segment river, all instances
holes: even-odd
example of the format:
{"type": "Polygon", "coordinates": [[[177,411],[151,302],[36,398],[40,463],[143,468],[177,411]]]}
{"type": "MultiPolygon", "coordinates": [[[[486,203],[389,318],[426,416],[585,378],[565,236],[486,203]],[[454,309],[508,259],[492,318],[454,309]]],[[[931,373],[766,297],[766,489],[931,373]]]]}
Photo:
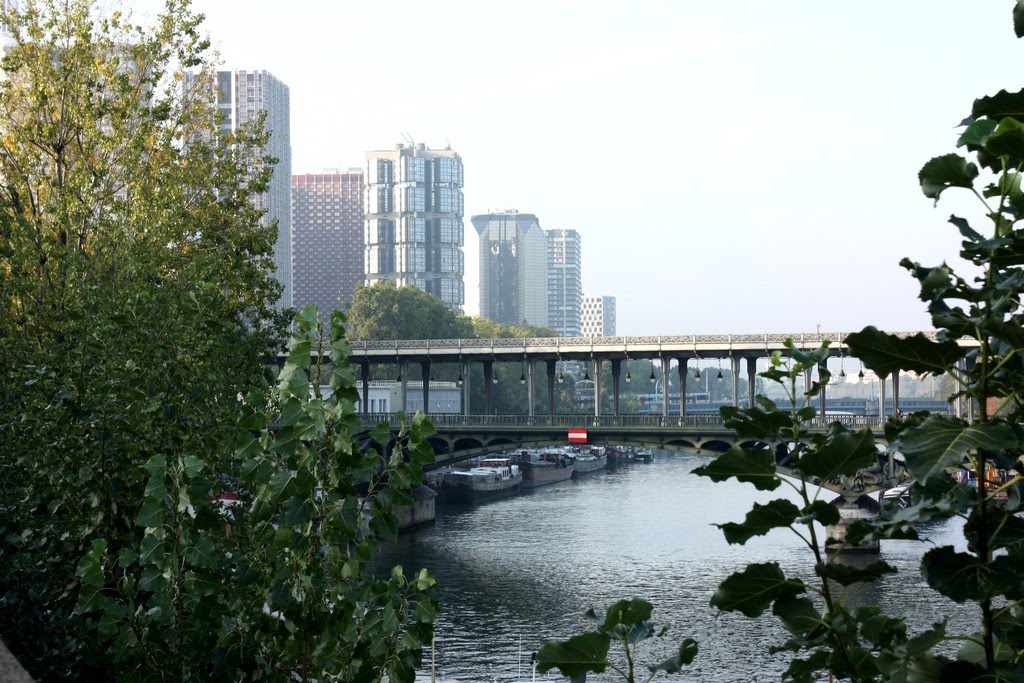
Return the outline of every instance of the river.
{"type": "MultiPolygon", "coordinates": [[[[737,547],[727,544],[715,523],[741,521],[752,503],[789,495],[783,491],[758,492],[751,486],[734,482],[714,483],[691,472],[708,459],[700,456],[655,451],[653,463],[636,463],[523,493],[514,497],[475,506],[438,506],[436,523],[385,545],[376,563],[378,569],[401,563],[407,574],[423,566],[435,573],[440,584],[441,612],[435,629],[437,669],[444,678],[462,683],[531,680],[530,655],[549,639],[562,639],[586,630],[590,624],[582,615],[593,606],[600,614],[617,599],[640,597],[654,604],[653,622],[670,627],[666,635],[642,650],[639,661],[650,664],[670,655],[681,640],[692,636],[701,641],[698,657],[677,680],[710,681],[778,681],[786,659],[768,654],[769,647],[784,642],[786,634],[771,615],[754,620],[735,614],[716,614],[708,602],[719,582],[748,563],[777,561],[788,575],[812,577],[812,555],[790,530],[778,530],[737,547]]],[[[881,558],[900,570],[876,584],[855,587],[851,600],[883,605],[889,614],[906,613],[913,633],[946,616],[950,616],[950,632],[970,630],[973,615],[929,589],[919,574],[920,557],[930,545],[908,541],[883,541],[881,558]]],[[[944,520],[921,527],[921,534],[930,542],[963,546],[958,520],[944,520]]],[[[611,673],[588,676],[588,681],[621,681],[611,673]]],[[[567,680],[553,675],[535,676],[538,681],[567,680]]]]}

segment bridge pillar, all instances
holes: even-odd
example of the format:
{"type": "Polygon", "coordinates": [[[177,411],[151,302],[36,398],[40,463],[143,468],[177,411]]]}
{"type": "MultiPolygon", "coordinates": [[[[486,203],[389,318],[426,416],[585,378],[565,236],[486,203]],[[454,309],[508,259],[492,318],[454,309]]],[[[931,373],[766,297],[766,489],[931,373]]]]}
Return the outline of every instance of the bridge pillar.
{"type": "Polygon", "coordinates": [[[613,416],[619,416],[619,399],[621,363],[621,359],[611,359],[612,371],[613,395],[613,416]]]}
{"type": "Polygon", "coordinates": [[[662,371],[662,417],[666,418],[670,415],[669,402],[670,393],[669,388],[669,373],[671,364],[671,360],[663,355],[660,359],[662,371]]]}
{"type": "Polygon", "coordinates": [[[555,396],[555,380],[556,360],[549,360],[545,361],[546,366],[548,397],[548,416],[553,418],[554,414],[555,396]]]}
{"type": "Polygon", "coordinates": [[[471,362],[467,359],[460,363],[460,371],[463,376],[463,383],[462,390],[460,394],[462,411],[462,415],[470,415],[471,379],[471,362]]]}
{"type": "Polygon", "coordinates": [[[756,365],[757,358],[752,356],[746,358],[746,363],[747,379],[748,407],[753,407],[755,403],[756,385],[757,370],[756,365]]]}
{"type": "Polygon", "coordinates": [[[535,361],[531,359],[526,362],[527,370],[527,389],[528,411],[528,416],[535,416],[535,411],[534,401],[535,389],[534,379],[535,375],[535,361]]]}
{"type": "MultiPolygon", "coordinates": [[[[835,548],[839,545],[845,543],[850,525],[860,520],[877,518],[880,511],[880,504],[868,495],[849,494],[841,495],[831,503],[840,511],[840,524],[826,526],[826,552],[836,552],[835,548]]],[[[868,544],[843,547],[840,552],[844,554],[871,554],[880,552],[880,546],[878,540],[868,544]]]]}
{"type": "Polygon", "coordinates": [[[424,414],[430,414],[429,392],[431,361],[421,361],[422,379],[422,386],[423,408],[424,414]]]}
{"type": "Polygon", "coordinates": [[[884,421],[886,417],[886,384],[884,379],[878,378],[879,392],[879,418],[884,421]]]}
{"type": "Polygon", "coordinates": [[[594,417],[600,417],[601,411],[601,399],[600,395],[601,383],[601,375],[602,361],[598,358],[593,358],[592,361],[593,368],[592,369],[594,385],[594,417]]]}
{"type": "Polygon", "coordinates": [[[494,373],[493,360],[486,360],[483,362],[484,384],[484,415],[491,415],[492,389],[494,382],[494,373]]]}
{"type": "Polygon", "coordinates": [[[368,386],[370,371],[369,362],[361,362],[360,365],[362,384],[362,413],[365,415],[369,414],[369,390],[368,386]]]}
{"type": "Polygon", "coordinates": [[[827,410],[826,412],[827,402],[826,396],[827,382],[821,382],[821,370],[823,369],[827,370],[827,359],[825,362],[819,363],[819,382],[821,385],[818,404],[818,416],[821,425],[828,425],[827,410]]]}
{"type": "Polygon", "coordinates": [[[730,362],[732,377],[731,376],[732,388],[732,403],[734,407],[739,406],[739,367],[740,361],[739,357],[734,356],[730,354],[730,362]]]}
{"type": "Polygon", "coordinates": [[[899,414],[899,388],[900,390],[899,381],[899,372],[898,370],[892,373],[892,386],[893,408],[894,414],[899,414]]]}
{"type": "MultiPolygon", "coordinates": [[[[407,405],[407,393],[408,371],[408,366],[406,361],[399,361],[399,382],[400,388],[399,392],[400,408],[401,411],[406,411],[407,405]]],[[[399,411],[393,410],[391,412],[397,412],[399,411]]]]}
{"type": "Polygon", "coordinates": [[[677,358],[677,378],[680,396],[680,401],[679,414],[680,418],[684,418],[686,414],[687,391],[686,393],[688,370],[688,358],[677,358]]]}

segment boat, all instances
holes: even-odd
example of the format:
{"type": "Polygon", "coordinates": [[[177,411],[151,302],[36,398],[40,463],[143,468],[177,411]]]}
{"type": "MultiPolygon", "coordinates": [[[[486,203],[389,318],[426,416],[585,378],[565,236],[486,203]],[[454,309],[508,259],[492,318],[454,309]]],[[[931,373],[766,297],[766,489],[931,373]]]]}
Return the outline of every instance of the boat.
{"type": "Polygon", "coordinates": [[[513,494],[517,491],[524,480],[523,470],[508,458],[492,458],[483,458],[478,465],[467,469],[455,469],[444,474],[442,491],[445,502],[479,502],[513,494]]]}
{"type": "Polygon", "coordinates": [[[880,500],[881,504],[891,509],[899,509],[908,507],[910,504],[910,494],[911,484],[902,484],[886,490],[882,493],[880,500]]]}
{"type": "Polygon", "coordinates": [[[603,448],[593,448],[586,451],[579,451],[571,455],[574,467],[573,476],[580,475],[600,470],[606,467],[608,460],[606,452],[603,448]]]}
{"type": "Polygon", "coordinates": [[[574,466],[569,455],[560,451],[547,451],[539,453],[530,451],[524,451],[517,456],[516,460],[523,472],[522,488],[532,488],[564,481],[572,477],[574,466]]]}

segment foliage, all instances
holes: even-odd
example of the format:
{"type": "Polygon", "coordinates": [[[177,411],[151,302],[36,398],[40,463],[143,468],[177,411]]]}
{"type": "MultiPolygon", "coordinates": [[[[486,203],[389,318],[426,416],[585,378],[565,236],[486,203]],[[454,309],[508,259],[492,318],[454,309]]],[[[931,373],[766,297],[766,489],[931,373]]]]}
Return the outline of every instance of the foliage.
{"type": "MultiPolygon", "coordinates": [[[[946,191],[966,191],[978,200],[986,232],[959,215],[949,218],[962,237],[961,254],[972,276],[958,275],[950,265],[925,266],[905,258],[901,263],[918,281],[938,336],[934,340],[922,335],[905,338],[869,327],[846,338],[853,354],[883,378],[900,371],[950,376],[956,385],[955,398],[975,407],[975,420],[921,413],[885,425],[891,448],[903,454],[914,479],[910,506],[881,519],[859,522],[848,528],[847,543],[859,544],[890,538],[917,538],[915,523],[938,516],[962,518],[965,549],[939,546],[925,552],[920,571],[929,585],[947,598],[977,610],[978,632],[952,635],[943,620],[911,637],[902,618],[886,616],[880,607],[845,605],[841,593],[856,582],[873,581],[894,570],[882,561],[855,569],[822,552],[815,524],[830,526],[841,521],[836,508],[810,494],[809,484],[853,474],[877,461],[871,432],[853,432],[837,423],[818,433],[808,430],[816,411],[810,403],[829,376],[823,365],[828,346],[808,351],[789,344],[788,358],[775,353],[763,378],[784,385],[793,407],[784,411],[762,396],[754,407],[722,409],[726,424],[740,436],[772,448],[737,447],[695,471],[716,481],[735,479],[769,491],[788,484],[798,492],[796,503],[784,498],[753,506],[743,522],[720,525],[729,543],[742,543],[778,528],[790,528],[809,546],[817,582],[787,576],[776,563],[753,564],[723,580],[710,602],[719,609],[755,617],[771,610],[791,636],[776,649],[793,654],[783,680],[812,681],[825,677],[861,681],[1018,681],[1024,666],[1024,554],[1022,513],[1022,388],[1024,384],[1024,342],[1021,294],[1024,289],[1024,231],[1018,227],[1024,207],[1021,179],[1024,164],[1024,91],[977,99],[957,144],[967,153],[938,156],[924,165],[918,175],[923,194],[937,202],[946,191]],[[798,397],[797,377],[817,368],[819,381],[798,397]],[[974,487],[958,483],[954,472],[978,473],[974,487]],[[778,476],[780,464],[799,475],[795,484],[778,476]]],[[[1013,20],[1018,37],[1024,36],[1024,2],[1017,2],[1013,20]]]]}
{"type": "MultiPolygon", "coordinates": [[[[544,673],[556,667],[562,675],[576,678],[590,672],[601,673],[610,668],[630,683],[638,680],[635,660],[641,643],[651,638],[661,638],[666,634],[667,626],[657,630],[651,621],[652,608],[651,603],[638,599],[620,601],[609,607],[602,621],[592,609],[586,613],[586,617],[598,624],[594,630],[571,638],[564,642],[549,642],[542,647],[538,654],[538,671],[544,673]],[[608,654],[613,640],[622,646],[625,663],[620,665],[610,660],[608,654]]],[[[650,675],[646,680],[652,680],[659,671],[674,673],[680,671],[682,666],[691,662],[698,651],[695,640],[686,638],[673,656],[659,663],[647,667],[650,675]]]]}
{"type": "Polygon", "coordinates": [[[79,560],[102,538],[112,548],[124,547],[139,534],[136,522],[147,478],[143,466],[155,456],[227,453],[238,392],[267,382],[263,360],[279,342],[283,321],[272,312],[278,291],[269,271],[274,229],[262,226],[250,199],[265,188],[268,172],[261,150],[266,137],[258,127],[218,137],[209,79],[187,88],[174,75],[182,68],[206,69],[206,44],[187,2],[172,0],[152,30],[134,26],[116,11],[100,17],[93,2],[41,0],[4,15],[0,21],[18,43],[3,59],[0,100],[0,374],[0,632],[38,677],[87,676],[96,653],[92,624],[74,611],[81,580],[74,575],[79,560]]]}
{"type": "Polygon", "coordinates": [[[416,287],[409,285],[398,287],[391,281],[380,281],[371,286],[357,287],[348,314],[348,328],[351,338],[359,340],[434,339],[473,338],[473,329],[469,319],[448,307],[438,298],[416,287]]]}
{"type": "MultiPolygon", "coordinates": [[[[429,642],[436,607],[432,577],[423,570],[410,582],[397,567],[388,579],[376,580],[363,567],[375,552],[377,539],[398,536],[392,505],[412,503],[411,486],[421,479],[423,464],[434,459],[425,438],[433,432],[421,415],[409,422],[396,443],[386,431],[374,435],[379,448],[391,447],[388,457],[360,447],[355,438],[364,430],[354,414],[355,379],[348,363],[335,361],[330,377],[331,395],[319,394],[322,366],[310,362],[321,341],[315,307],[309,307],[297,318],[286,361],[272,396],[256,390],[247,395],[239,415],[237,448],[229,472],[215,470],[200,457],[155,455],[143,466],[148,477],[134,525],[141,531],[126,541],[96,538],[75,571],[81,583],[76,610],[90,629],[103,658],[130,680],[289,677],[310,681],[327,673],[345,680],[378,680],[385,670],[393,680],[411,681],[424,643],[429,642]]],[[[331,358],[344,359],[349,355],[340,312],[332,318],[331,358]]]]}
{"type": "MultiPolygon", "coordinates": [[[[287,367],[279,393],[266,395],[269,373],[263,361],[279,349],[286,318],[273,310],[279,291],[271,273],[274,232],[251,201],[265,189],[273,160],[263,155],[266,136],[258,124],[226,136],[219,129],[208,45],[186,0],[170,0],[152,28],[137,27],[121,14],[89,0],[36,0],[0,19],[18,43],[3,59],[0,83],[0,529],[0,635],[37,679],[214,679],[261,671],[270,678],[305,670],[364,670],[387,663],[403,681],[432,615],[432,599],[411,599],[433,583],[429,576],[372,583],[361,566],[376,537],[391,530],[386,511],[416,476],[426,424],[415,420],[392,456],[403,460],[365,475],[374,454],[352,444],[347,365],[335,369],[341,391],[333,402],[292,397],[310,358],[287,367]],[[254,437],[245,462],[234,455],[239,396],[246,392],[267,402],[242,408],[249,421],[303,425],[292,441],[278,444],[268,431],[254,437]],[[300,522],[357,487],[367,495],[355,514],[370,530],[300,522]],[[287,560],[315,565],[308,573],[351,602],[335,608],[283,574],[287,560]],[[356,534],[340,551],[353,557],[337,565],[315,558],[317,543],[340,534],[356,534]],[[272,515],[260,521],[235,505],[230,534],[218,500],[229,494],[272,515]],[[284,473],[308,452],[324,453],[324,465],[286,482],[284,473]],[[399,642],[388,637],[403,622],[411,639],[399,642]],[[332,643],[312,653],[300,649],[313,641],[332,643]],[[331,478],[315,495],[307,486],[331,478]],[[304,631],[286,636],[297,622],[304,631]]],[[[334,344],[344,351],[344,340],[337,329],[334,344]]],[[[306,319],[299,331],[315,336],[306,319]]]]}

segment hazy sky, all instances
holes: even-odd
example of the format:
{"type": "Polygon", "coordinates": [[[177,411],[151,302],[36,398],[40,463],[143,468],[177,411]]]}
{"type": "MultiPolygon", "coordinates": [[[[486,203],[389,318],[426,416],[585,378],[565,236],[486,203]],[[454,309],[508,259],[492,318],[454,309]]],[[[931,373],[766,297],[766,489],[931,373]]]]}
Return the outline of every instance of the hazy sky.
{"type": "Polygon", "coordinates": [[[1024,86],[1024,45],[1011,32],[1011,0],[868,0],[860,3],[742,0],[728,2],[591,0],[450,1],[194,0],[226,68],[268,69],[290,87],[294,173],[364,166],[364,151],[391,148],[406,135],[437,149],[449,144],[465,161],[466,312],[478,312],[477,241],[469,216],[509,208],[538,215],[542,228],[576,229],[582,235],[584,293],[617,297],[619,334],[665,334],[855,330],[870,323],[891,331],[929,328],[915,282],[897,264],[904,255],[930,265],[956,258],[959,239],[945,218],[974,204],[945,200],[936,209],[920,192],[915,174],[929,157],[953,151],[959,124],[975,97],[1024,86]]]}

